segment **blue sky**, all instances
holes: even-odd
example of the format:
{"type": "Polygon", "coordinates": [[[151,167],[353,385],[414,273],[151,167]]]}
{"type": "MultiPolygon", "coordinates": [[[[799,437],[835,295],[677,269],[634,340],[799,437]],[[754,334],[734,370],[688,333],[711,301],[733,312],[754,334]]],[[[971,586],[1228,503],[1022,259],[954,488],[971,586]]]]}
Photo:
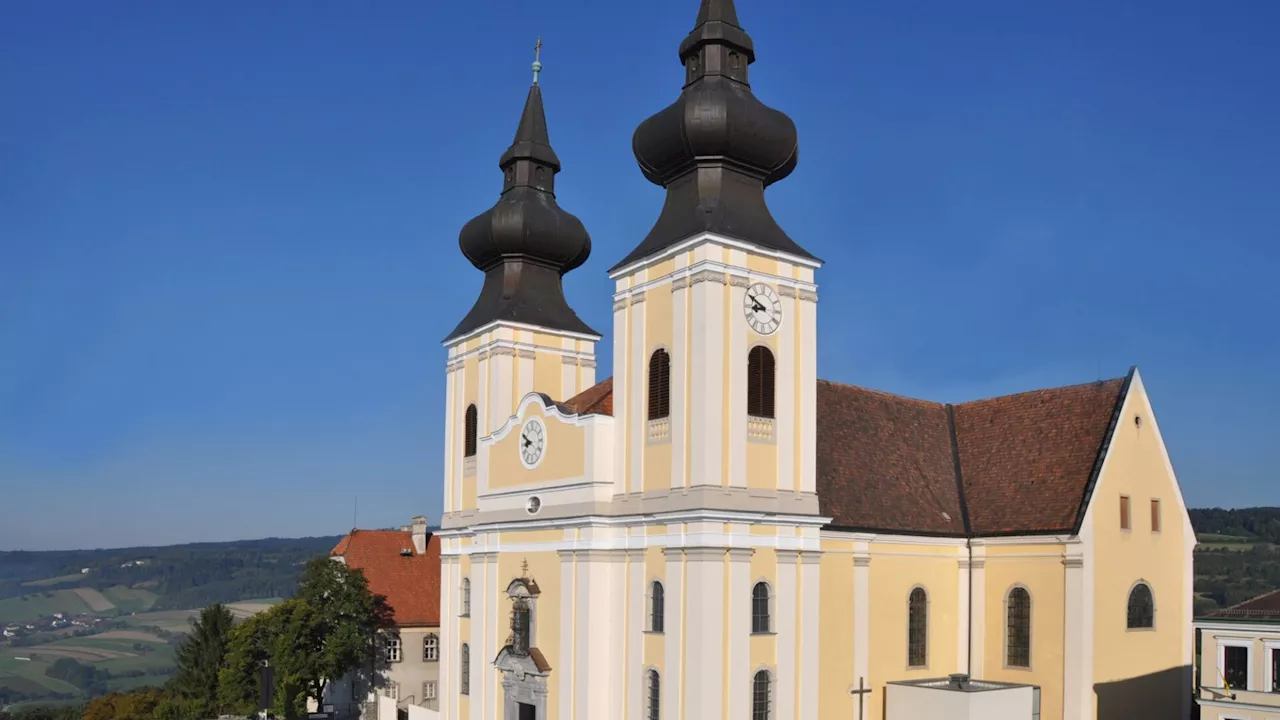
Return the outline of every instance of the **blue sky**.
{"type": "MultiPolygon", "coordinates": [[[[420,2],[83,2],[9,3],[0,32],[0,412],[0,549],[44,549],[341,533],[350,528],[357,495],[361,527],[385,526],[440,513],[444,351],[438,343],[472,304],[482,277],[457,252],[457,230],[498,197],[498,158],[511,140],[525,94],[535,36],[544,40],[542,81],[553,143],[565,167],[557,182],[560,204],[583,219],[595,242],[591,260],[565,279],[570,302],[591,326],[609,330],[612,288],[604,272],[643,238],[660,210],[663,191],[643,180],[629,149],[634,126],[677,96],[682,79],[675,48],[694,22],[696,0],[420,2]]],[[[751,78],[758,97],[796,120],[802,151],[797,172],[768,192],[773,213],[794,238],[820,257],[820,376],[914,396],[952,402],[1141,370],[1190,505],[1280,505],[1280,302],[1274,278],[1280,255],[1280,55],[1273,46],[1280,4],[1264,2],[879,2],[739,0],[740,17],[758,47],[751,78]]],[[[609,337],[599,347],[603,378],[612,364],[609,337]]]]}

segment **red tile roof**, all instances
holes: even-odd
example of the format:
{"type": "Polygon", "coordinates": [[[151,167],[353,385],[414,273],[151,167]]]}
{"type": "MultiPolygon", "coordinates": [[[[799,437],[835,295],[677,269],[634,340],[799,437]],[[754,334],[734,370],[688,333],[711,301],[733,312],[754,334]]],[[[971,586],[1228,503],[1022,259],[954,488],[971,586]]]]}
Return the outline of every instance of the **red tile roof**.
{"type": "Polygon", "coordinates": [[[611,377],[604,380],[563,403],[570,411],[581,415],[598,414],[613,416],[613,383],[611,377]]]}
{"type": "MultiPolygon", "coordinates": [[[[832,518],[831,527],[908,534],[975,536],[1044,533],[1073,533],[1084,510],[1133,371],[1129,377],[1023,393],[953,405],[920,400],[822,380],[817,381],[816,485],[821,513],[832,518]]],[[[563,404],[573,412],[612,414],[612,382],[609,378],[563,404]]]]}
{"type": "Polygon", "coordinates": [[[1215,618],[1227,618],[1247,620],[1266,620],[1271,621],[1280,620],[1280,590],[1275,590],[1226,608],[1211,613],[1206,617],[1215,618]]]}
{"type": "Polygon", "coordinates": [[[348,566],[362,570],[373,593],[385,596],[394,613],[396,624],[400,626],[440,625],[440,541],[428,532],[425,553],[404,556],[400,552],[406,548],[413,550],[412,533],[408,531],[388,530],[354,530],[337,543],[330,555],[343,558],[348,566]]]}

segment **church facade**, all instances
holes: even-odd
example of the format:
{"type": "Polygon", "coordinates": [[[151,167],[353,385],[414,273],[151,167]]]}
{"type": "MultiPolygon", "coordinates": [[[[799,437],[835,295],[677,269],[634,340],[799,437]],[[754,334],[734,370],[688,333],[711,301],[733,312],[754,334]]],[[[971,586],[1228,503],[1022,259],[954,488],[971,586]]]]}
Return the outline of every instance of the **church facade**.
{"type": "Polygon", "coordinates": [[[500,159],[504,186],[497,204],[462,228],[461,251],[485,275],[478,301],[448,338],[441,588],[439,713],[452,720],[887,718],[886,683],[963,675],[1033,687],[1040,719],[1189,716],[1193,531],[1140,374],[953,405],[901,397],[817,378],[818,259],[782,230],[765,205],[765,187],[786,178],[797,164],[797,134],[791,119],[753,96],[746,73],[756,51],[730,0],[702,0],[694,27],[678,49],[686,78],[676,102],[641,123],[632,142],[642,173],[668,193],[657,222],[635,249],[613,267],[613,374],[598,383],[594,348],[605,336],[583,323],[565,300],[560,278],[585,262],[592,244],[581,222],[557,204],[553,185],[561,164],[550,144],[536,72],[513,144],[500,159]]]}

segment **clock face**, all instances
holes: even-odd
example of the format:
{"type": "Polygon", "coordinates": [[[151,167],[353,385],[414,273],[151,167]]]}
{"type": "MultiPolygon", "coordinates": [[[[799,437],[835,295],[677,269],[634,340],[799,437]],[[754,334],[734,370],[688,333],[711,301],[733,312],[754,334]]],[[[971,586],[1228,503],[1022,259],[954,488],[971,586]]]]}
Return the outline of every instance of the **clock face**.
{"type": "Polygon", "coordinates": [[[546,443],[546,428],[539,418],[530,418],[522,427],[519,438],[519,451],[521,460],[526,468],[531,469],[538,465],[544,454],[546,443]]]}
{"type": "Polygon", "coordinates": [[[747,288],[744,297],[744,313],[747,321],[751,328],[761,335],[770,335],[778,329],[782,320],[781,304],[778,297],[773,288],[763,283],[756,283],[747,288]]]}

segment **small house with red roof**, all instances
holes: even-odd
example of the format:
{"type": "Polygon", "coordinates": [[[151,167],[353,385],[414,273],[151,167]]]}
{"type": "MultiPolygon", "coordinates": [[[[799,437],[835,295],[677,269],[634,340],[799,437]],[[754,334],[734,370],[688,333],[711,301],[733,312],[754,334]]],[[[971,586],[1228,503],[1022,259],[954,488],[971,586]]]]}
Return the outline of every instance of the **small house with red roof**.
{"type": "Polygon", "coordinates": [[[1198,717],[1204,720],[1226,718],[1237,720],[1269,720],[1280,717],[1280,589],[1208,614],[1195,621],[1199,655],[1196,698],[1200,709],[1198,717]]]}
{"type": "Polygon", "coordinates": [[[379,718],[389,713],[384,705],[391,705],[398,711],[413,706],[436,710],[441,649],[439,639],[440,613],[440,541],[429,531],[426,516],[416,516],[410,525],[388,530],[351,530],[331,551],[332,558],[362,572],[368,581],[371,592],[385,597],[393,612],[395,627],[386,643],[386,673],[375,688],[366,687],[360,679],[352,677],[328,685],[323,705],[332,707],[335,718],[379,718]]]}

